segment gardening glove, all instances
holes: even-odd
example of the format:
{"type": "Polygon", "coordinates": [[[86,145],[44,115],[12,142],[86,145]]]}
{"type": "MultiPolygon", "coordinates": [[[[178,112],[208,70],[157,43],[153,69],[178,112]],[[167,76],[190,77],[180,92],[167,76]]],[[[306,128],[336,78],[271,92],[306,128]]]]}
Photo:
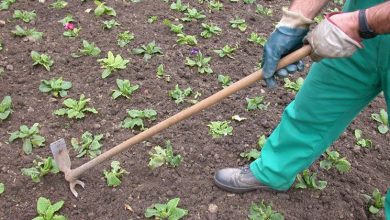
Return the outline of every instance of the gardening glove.
{"type": "Polygon", "coordinates": [[[331,17],[338,13],[331,13],[326,15],[324,20],[316,27],[305,37],[304,42],[310,44],[312,48],[312,54],[310,55],[313,61],[318,61],[324,58],[330,58],[347,57],[351,56],[356,50],[356,48],[362,48],[362,45],[357,41],[353,39],[345,33],[332,21],[331,17]]]}
{"type": "Polygon", "coordinates": [[[277,64],[282,57],[299,48],[303,45],[303,38],[307,35],[309,27],[313,22],[313,21],[305,17],[301,14],[296,12],[289,11],[284,8],[283,11],[283,16],[279,23],[277,24],[276,28],[272,33],[268,39],[266,44],[264,47],[262,65],[263,77],[268,87],[272,88],[277,86],[275,79],[275,74],[281,77],[287,77],[288,75],[297,71],[302,71],[304,67],[304,63],[301,60],[284,68],[280,69],[276,71],[277,64]]]}

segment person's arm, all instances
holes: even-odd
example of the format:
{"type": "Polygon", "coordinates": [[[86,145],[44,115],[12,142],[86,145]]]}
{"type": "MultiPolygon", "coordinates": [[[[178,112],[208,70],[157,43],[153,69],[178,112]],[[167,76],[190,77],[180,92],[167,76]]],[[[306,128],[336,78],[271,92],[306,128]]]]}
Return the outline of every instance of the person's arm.
{"type": "Polygon", "coordinates": [[[289,8],[289,11],[297,12],[301,14],[305,17],[309,19],[313,19],[329,1],[330,0],[293,0],[289,8]]]}
{"type": "Polygon", "coordinates": [[[366,12],[367,20],[369,25],[376,33],[381,34],[390,33],[390,2],[388,2],[369,8],[366,12]]]}

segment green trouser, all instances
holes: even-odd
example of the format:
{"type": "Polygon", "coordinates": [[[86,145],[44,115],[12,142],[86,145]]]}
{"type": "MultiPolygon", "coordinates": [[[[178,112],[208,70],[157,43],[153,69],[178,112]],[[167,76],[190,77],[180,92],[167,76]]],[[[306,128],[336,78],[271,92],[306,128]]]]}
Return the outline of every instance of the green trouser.
{"type": "MultiPolygon", "coordinates": [[[[320,62],[313,64],[301,90],[297,93],[295,101],[291,102],[284,111],[280,123],[269,137],[262,150],[261,157],[249,165],[250,169],[258,180],[271,188],[278,190],[288,190],[294,182],[296,175],[308,167],[320,157],[324,152],[339,136],[362,109],[383,90],[387,104],[387,110],[390,106],[390,35],[382,35],[375,38],[363,41],[364,49],[359,49],[351,58],[329,59],[324,59],[320,62]]],[[[385,1],[379,0],[364,1],[360,0],[353,0],[345,2],[344,11],[351,11],[372,6],[385,1]]],[[[390,218],[390,188],[387,195],[385,211],[390,218]]]]}

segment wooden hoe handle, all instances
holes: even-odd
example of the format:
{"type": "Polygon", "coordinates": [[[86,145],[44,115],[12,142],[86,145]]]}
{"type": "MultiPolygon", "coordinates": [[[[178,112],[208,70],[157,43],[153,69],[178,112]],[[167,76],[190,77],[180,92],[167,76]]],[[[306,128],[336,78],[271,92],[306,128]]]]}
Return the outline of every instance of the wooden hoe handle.
{"type": "MultiPolygon", "coordinates": [[[[71,179],[75,179],[83,173],[101,163],[124,151],[133,145],[141,142],[149,138],[171,126],[176,124],[189,117],[219,102],[223,99],[238,91],[243,89],[262,79],[262,71],[259,70],[238,81],[226,88],[218,92],[194,105],[176,114],[152,127],[135,136],[134,136],[120,144],[105,152],[97,157],[78,167],[69,171],[68,176],[71,179]]],[[[277,69],[279,69],[297,61],[305,57],[310,54],[312,48],[308,45],[306,45],[281,59],[278,65],[277,69]]]]}

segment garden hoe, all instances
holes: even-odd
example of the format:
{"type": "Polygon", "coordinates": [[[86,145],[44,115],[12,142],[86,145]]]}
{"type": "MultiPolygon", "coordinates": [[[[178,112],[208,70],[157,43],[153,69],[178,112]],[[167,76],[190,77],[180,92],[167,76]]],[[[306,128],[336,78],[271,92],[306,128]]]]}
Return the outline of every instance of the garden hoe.
{"type": "MultiPolygon", "coordinates": [[[[262,71],[258,70],[226,88],[218,92],[196,104],[178,113],[150,128],[118,145],[80,166],[74,169],[71,169],[71,162],[64,139],[57,140],[56,142],[51,143],[50,147],[54,158],[60,170],[65,174],[65,178],[70,184],[70,190],[76,198],[78,194],[75,189],[75,185],[85,186],[83,182],[78,179],[80,175],[92,168],[129,148],[133,145],[141,142],[147,139],[173,125],[215,104],[234,93],[249,86],[254,83],[262,79],[262,71]]],[[[311,46],[307,45],[282,58],[278,65],[278,69],[282,68],[303,58],[310,54],[311,50],[311,46]]]]}

